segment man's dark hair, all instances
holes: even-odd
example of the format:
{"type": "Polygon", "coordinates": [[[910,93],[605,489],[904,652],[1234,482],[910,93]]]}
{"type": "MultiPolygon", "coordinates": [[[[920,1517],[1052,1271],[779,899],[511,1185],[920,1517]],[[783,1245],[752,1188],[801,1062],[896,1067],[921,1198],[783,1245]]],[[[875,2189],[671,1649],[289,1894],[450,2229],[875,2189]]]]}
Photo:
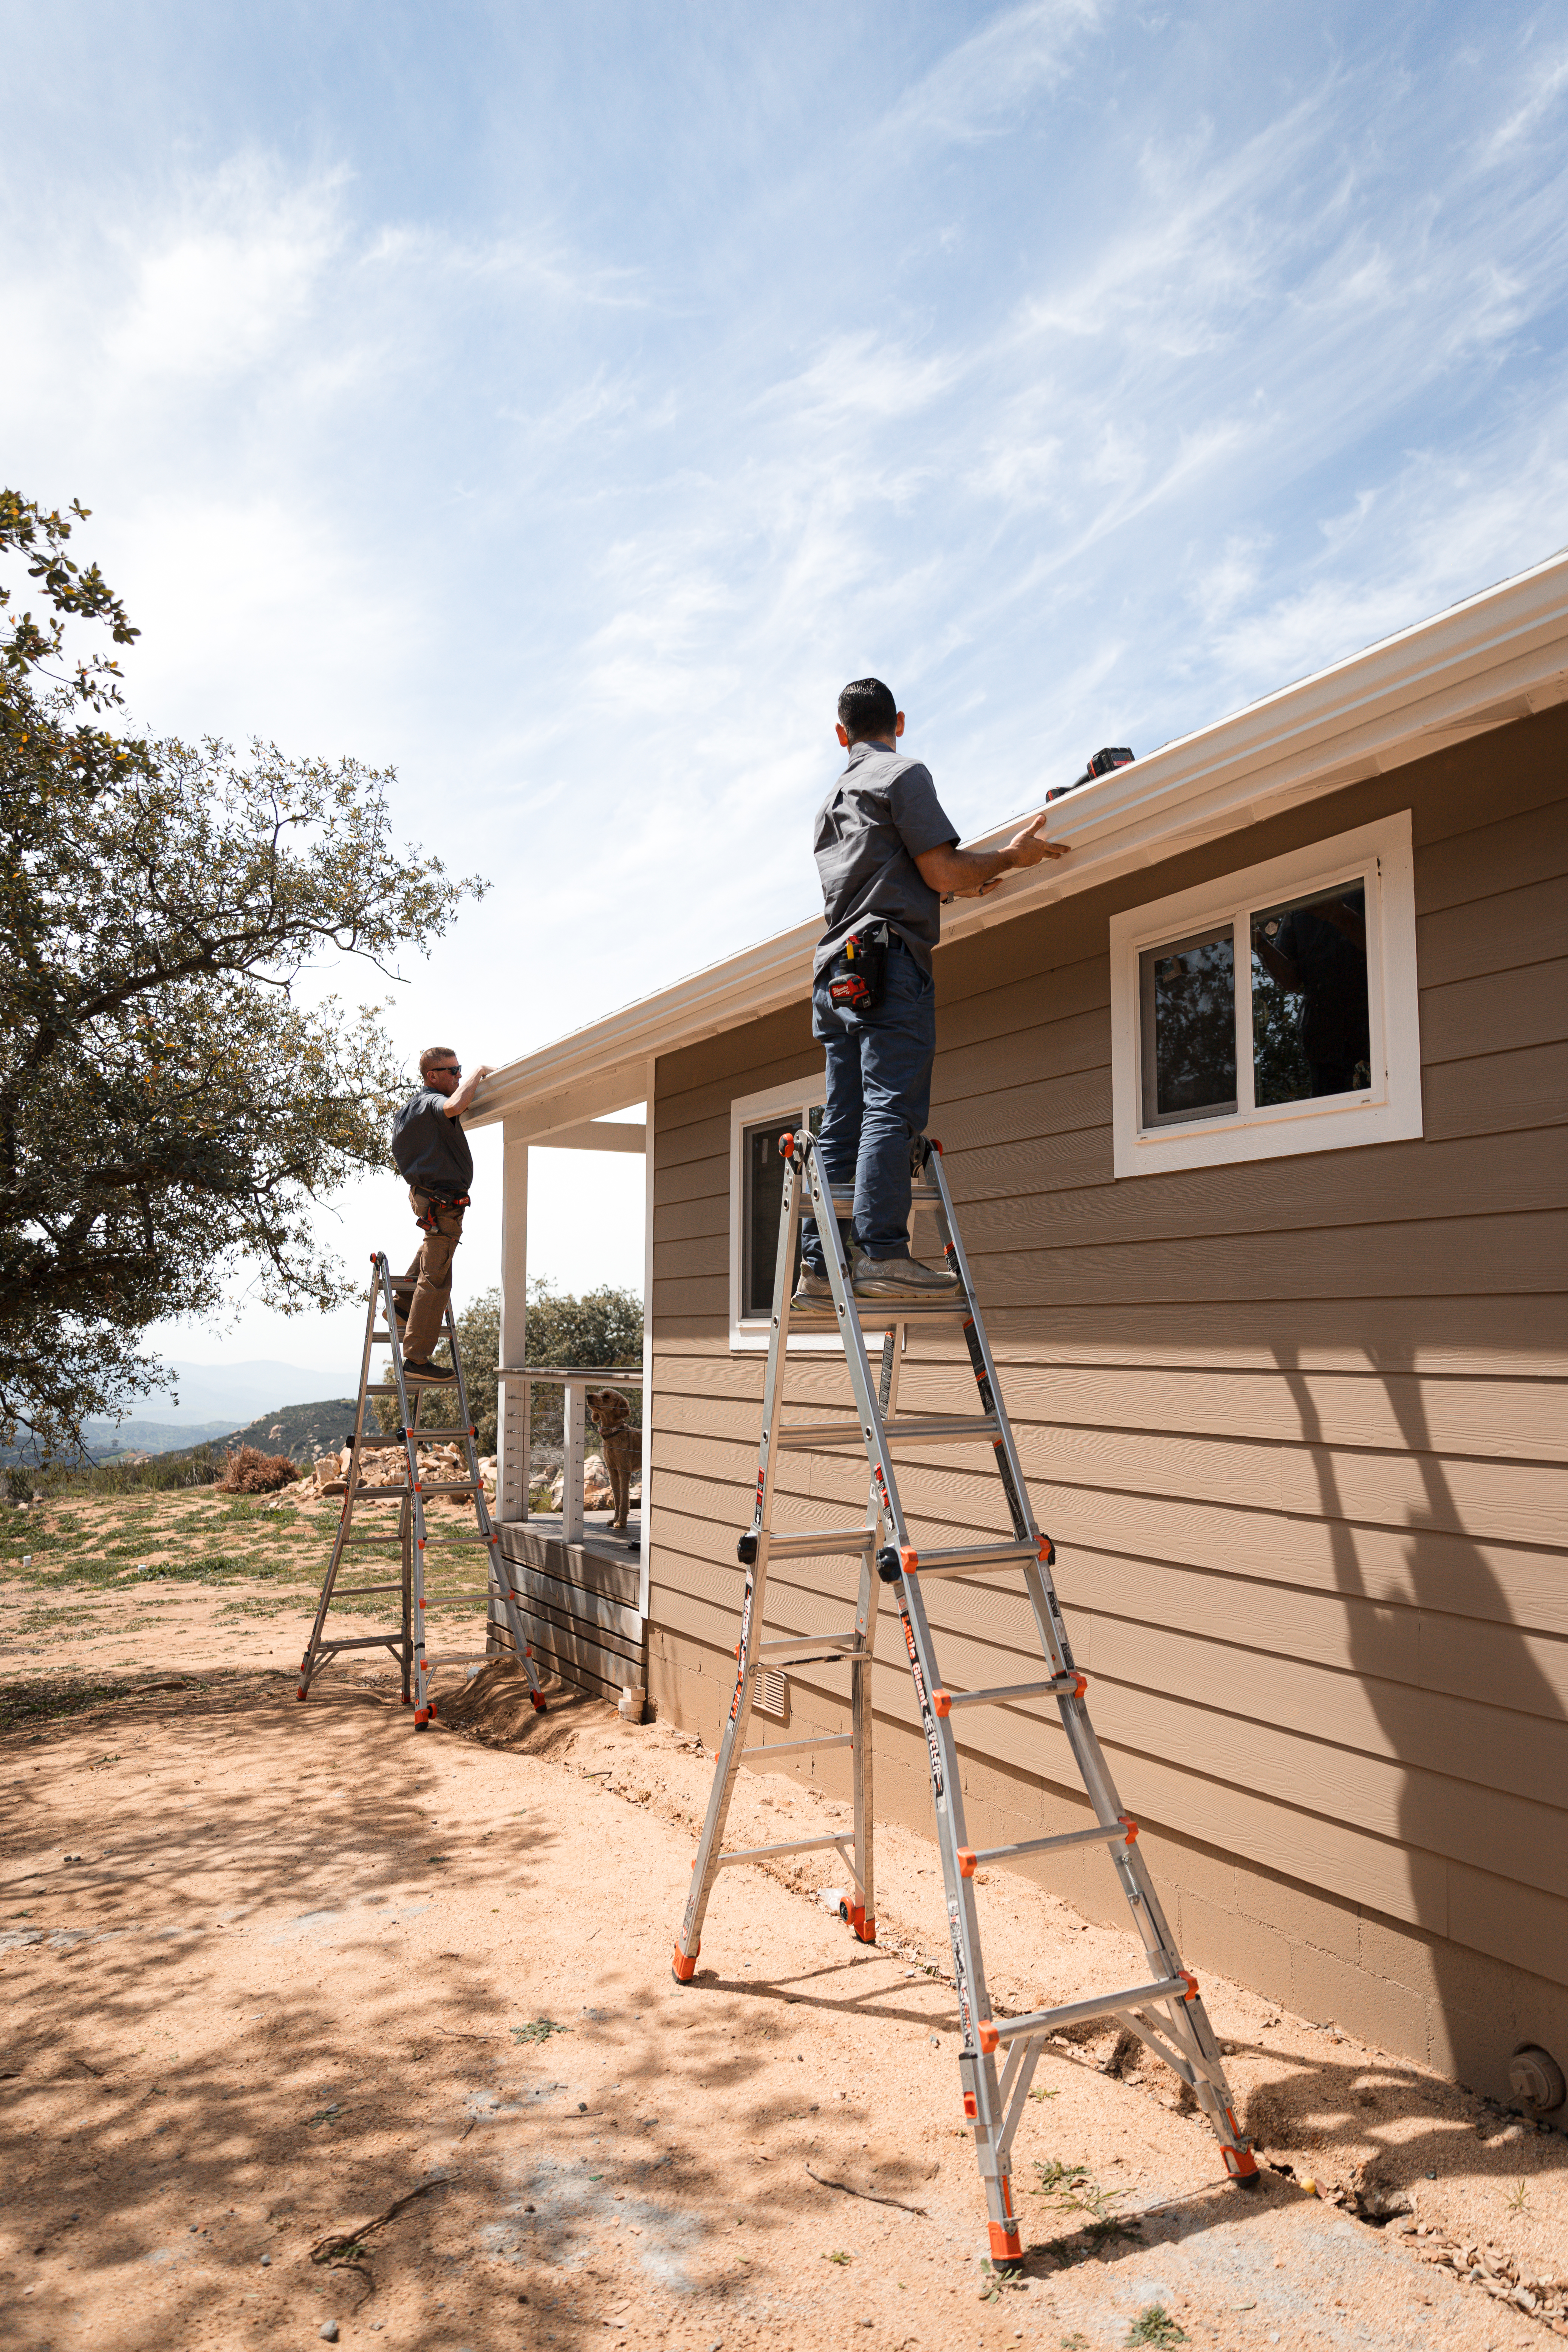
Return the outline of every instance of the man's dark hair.
{"type": "Polygon", "coordinates": [[[866,677],[848,683],[840,693],[837,702],[837,719],[851,741],[870,738],[892,735],[898,716],[896,700],[889,688],[877,677],[866,677]]]}

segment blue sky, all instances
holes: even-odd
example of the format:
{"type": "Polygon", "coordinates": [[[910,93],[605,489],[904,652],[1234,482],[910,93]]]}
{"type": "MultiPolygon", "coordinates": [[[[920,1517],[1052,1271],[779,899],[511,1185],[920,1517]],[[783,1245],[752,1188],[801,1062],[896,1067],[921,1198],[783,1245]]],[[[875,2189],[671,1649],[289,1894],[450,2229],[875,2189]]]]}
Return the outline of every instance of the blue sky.
{"type": "MultiPolygon", "coordinates": [[[[0,390],[6,478],[34,495],[93,506],[93,546],[144,631],[130,675],[146,723],[396,763],[402,824],[494,887],[397,995],[397,1036],[455,1035],[469,1060],[507,1058],[814,910],[807,819],[833,774],[832,701],[848,675],[888,677],[956,823],[973,830],[1026,808],[1104,740],[1147,751],[1544,556],[1563,542],[1568,469],[1568,18],[1470,5],[846,5],[298,6],[86,4],[4,12],[10,100],[1,257],[10,346],[0,390]]],[[[535,1263],[573,1283],[640,1271],[636,1162],[559,1154],[534,1189],[535,1263]]],[[[342,1330],[247,1312],[233,1338],[180,1331],[174,1349],[337,1362],[342,1330]]],[[[353,1255],[367,1223],[402,1250],[405,1211],[374,1186],[339,1203],[353,1255]]],[[[495,1229],[487,1205],[460,1260],[469,1287],[493,1276],[495,1229]]]]}

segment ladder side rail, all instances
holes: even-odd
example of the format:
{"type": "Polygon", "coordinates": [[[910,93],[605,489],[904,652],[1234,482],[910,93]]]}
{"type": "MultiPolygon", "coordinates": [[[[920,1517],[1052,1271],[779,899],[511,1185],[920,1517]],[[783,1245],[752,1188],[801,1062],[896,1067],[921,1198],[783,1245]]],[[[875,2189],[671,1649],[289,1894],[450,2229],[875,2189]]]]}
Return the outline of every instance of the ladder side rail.
{"type": "Polygon", "coordinates": [[[399,1528],[401,1589],[401,1646],[402,1705],[412,1705],[413,1629],[412,1615],[412,1493],[402,1497],[399,1508],[399,1528]]]}
{"type": "Polygon", "coordinates": [[[499,1534],[491,1519],[480,1476],[472,1419],[468,1405],[452,1297],[448,1292],[445,1316],[445,1328],[454,1370],[460,1426],[479,1537],[486,1542],[489,1587],[487,1601],[487,1655],[493,1654],[493,1613],[498,1599],[513,1642],[516,1658],[525,1671],[534,1708],[543,1711],[539,1683],[513,1590],[511,1575],[500,1558],[499,1534]]]}
{"type": "Polygon", "coordinates": [[[856,1647],[850,1657],[855,1894],[848,1922],[858,1941],[873,1945],[876,1941],[873,1665],[880,1608],[877,1551],[907,1541],[883,1426],[884,1415],[897,1399],[902,1332],[896,1322],[884,1332],[876,1391],[872,1387],[866,1333],[853,1300],[852,1276],[835,1202],[821,1165],[818,1139],[806,1129],[797,1137],[841,1330],[852,1391],[867,1451],[870,1483],[867,1517],[877,1532],[862,1555],[855,1625],[856,1647]]]}
{"type": "MultiPolygon", "coordinates": [[[[874,1776],[874,1695],[870,1658],[875,1649],[880,1609],[879,1580],[876,1571],[876,1555],[890,1533],[889,1522],[880,1507],[874,1475],[868,1488],[867,1523],[877,1530],[862,1557],[856,1624],[859,1644],[868,1663],[852,1667],[852,1731],[854,1816],[858,1902],[851,1910],[850,1926],[859,1941],[876,1943],[874,1776]]],[[[878,1407],[884,1421],[896,1408],[903,1337],[902,1327],[895,1324],[884,1332],[878,1380],[878,1407]]],[[[833,1232],[834,1245],[842,1244],[836,1217],[833,1232]]],[[[865,1347],[865,1328],[857,1322],[858,1335],[865,1347]]]]}
{"type": "Polygon", "coordinates": [[[313,1624],[301,1664],[298,1699],[305,1700],[319,1658],[323,1629],[352,1525],[362,1433],[367,1401],[367,1389],[377,1307],[376,1286],[373,1276],[370,1291],[349,1471],[337,1530],[313,1624]]]}
{"type": "MultiPolygon", "coordinates": [[[[931,1696],[940,1687],[930,1627],[917,1580],[894,1570],[894,1588],[928,1750],[963,2045],[960,2064],[966,2097],[976,2105],[976,2151],[985,2190],[994,2248],[1016,2250],[1018,2226],[1011,2200],[1011,2158],[1002,2135],[1005,2117],[994,2057],[980,2048],[978,2024],[989,2016],[973,1884],[961,1874],[956,1855],[966,1841],[957,1750],[950,1717],[936,1717],[931,1696]]],[[[895,1557],[911,1548],[858,1318],[849,1312],[848,1272],[828,1208],[830,1195],[822,1173],[815,1139],[804,1138],[819,1227],[826,1228],[829,1282],[844,1335],[847,1366],[865,1435],[874,1489],[895,1557]]]]}
{"type": "Polygon", "coordinates": [[[757,1650],[765,1600],[776,1436],[782,1410],[795,1247],[801,1222],[802,1174],[793,1152],[786,1155],[752,1527],[737,1547],[745,1572],[735,1687],[719,1748],[707,1811],[693,1864],[690,1891],[672,1958],[672,1971],[678,1983],[689,1983],[695,1973],[703,1920],[721,1863],[722,1838],[733,1785],[747,1742],[752,1703],[757,1650]]]}
{"type": "Polygon", "coordinates": [[[425,1730],[430,1718],[430,1671],[426,1663],[424,1622],[426,1534],[421,1490],[415,1415],[410,1412],[402,1347],[397,1334],[391,1272],[385,1252],[376,1254],[377,1280],[383,1290],[390,1343],[392,1373],[406,1459],[412,1516],[410,1606],[416,1730],[425,1730]]]}
{"type": "MultiPolygon", "coordinates": [[[[959,1275],[972,1310],[964,1333],[984,1410],[994,1414],[998,1423],[997,1463],[1017,1535],[1033,1538],[1045,1558],[1025,1563],[1026,1580],[1043,1649],[1059,1671],[1073,1671],[1072,1654],[1049,1566],[1051,1547],[1039,1542],[1028,1489],[1002,1396],[1001,1386],[973,1287],[940,1151],[926,1144],[926,1171],[940,1196],[936,1213],[945,1248],[959,1275]]],[[[1173,2036],[1198,2066],[1195,2093],[1210,2117],[1233,2178],[1256,2173],[1228,2099],[1209,2079],[1213,2068],[1224,2078],[1219,2047],[1194,1985],[1191,1997],[1169,2001],[1173,2036]]],[[[1179,1949],[1157,1897],[1150,1871],[1134,1843],[1111,1848],[1118,1876],[1148,1954],[1163,1975],[1182,1974],[1179,1949]]],[[[1097,1817],[1107,1827],[1122,1816],[1120,1798],[1082,1697],[1065,1696],[1058,1701],[1063,1725],[1097,1817]]]]}
{"type": "Polygon", "coordinates": [[[974,2129],[976,2158],[986,2197],[993,2256],[1003,2261],[1017,2259],[1018,2221],[1012,2203],[1010,2148],[1004,2136],[1005,2115],[994,2058],[981,2047],[979,2027],[990,2018],[990,2003],[984,1979],[974,1882],[962,1875],[956,1856],[967,1842],[953,1717],[936,1716],[931,1701],[939,1683],[931,1631],[917,1578],[900,1575],[893,1585],[927,1749],[953,1961],[953,1978],[963,2042],[959,2062],[966,2120],[974,2129]]]}

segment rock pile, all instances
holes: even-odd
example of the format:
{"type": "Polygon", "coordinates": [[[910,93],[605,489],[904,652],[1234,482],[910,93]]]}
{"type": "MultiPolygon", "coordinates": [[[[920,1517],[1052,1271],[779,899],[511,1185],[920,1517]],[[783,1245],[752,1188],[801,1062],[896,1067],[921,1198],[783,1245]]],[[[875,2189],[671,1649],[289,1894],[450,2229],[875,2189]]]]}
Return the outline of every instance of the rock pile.
{"type": "MultiPolygon", "coordinates": [[[[432,1496],[430,1488],[468,1479],[465,1450],[453,1442],[417,1448],[420,1479],[427,1507],[439,1504],[465,1511],[472,1507],[468,1492],[432,1496]]],[[[401,1444],[362,1447],[357,1483],[362,1487],[405,1486],[407,1479],[406,1453],[401,1444]]],[[[320,1496],[346,1495],[352,1455],[346,1445],[337,1454],[319,1458],[308,1475],[320,1496]]],[[[497,1456],[479,1457],[479,1472],[488,1503],[494,1504],[496,1495],[497,1456]]]]}
{"type": "MultiPolygon", "coordinates": [[[[602,1456],[595,1453],[586,1455],[584,1473],[584,1507],[589,1510],[611,1508],[614,1502],[614,1495],[607,1467],[602,1456]]],[[[559,1512],[563,1507],[564,1490],[564,1471],[557,1475],[549,1491],[546,1507],[552,1512],[559,1512]]],[[[639,1477],[630,1487],[630,1502],[639,1506],[643,1495],[639,1477]]]]}

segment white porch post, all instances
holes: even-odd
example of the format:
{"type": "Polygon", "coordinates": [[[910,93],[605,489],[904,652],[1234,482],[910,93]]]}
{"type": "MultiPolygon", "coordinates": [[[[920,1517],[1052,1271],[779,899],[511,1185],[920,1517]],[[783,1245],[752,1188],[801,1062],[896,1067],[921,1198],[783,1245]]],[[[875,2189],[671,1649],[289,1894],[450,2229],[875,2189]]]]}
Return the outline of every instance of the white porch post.
{"type": "Polygon", "coordinates": [[[563,1391],[563,1444],[562,1538],[568,1544],[582,1544],[584,1526],[584,1490],[586,1381],[565,1382],[563,1391]]]}
{"type": "Polygon", "coordinates": [[[650,1569],[652,1548],[652,1455],[654,1404],[654,1308],[653,1267],[657,1062],[650,1058],[647,1065],[645,1123],[645,1192],[644,1213],[642,1459],[640,1527],[641,1536],[638,1612],[646,1621],[649,1609],[650,1569]]]}
{"type": "MultiPolygon", "coordinates": [[[[500,1342],[500,1364],[521,1365],[526,1361],[527,1240],[529,1146],[508,1136],[503,1147],[500,1342]]],[[[531,1437],[531,1392],[528,1381],[501,1380],[499,1386],[497,1519],[502,1523],[528,1518],[531,1437]]]]}

